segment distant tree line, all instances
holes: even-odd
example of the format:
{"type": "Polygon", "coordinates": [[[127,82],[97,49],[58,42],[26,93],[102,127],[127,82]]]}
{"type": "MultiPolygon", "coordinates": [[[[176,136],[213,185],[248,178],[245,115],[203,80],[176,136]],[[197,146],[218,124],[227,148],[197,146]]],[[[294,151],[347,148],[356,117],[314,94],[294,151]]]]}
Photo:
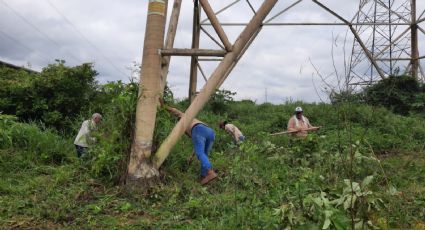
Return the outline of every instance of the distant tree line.
{"type": "Polygon", "coordinates": [[[52,127],[60,131],[69,131],[76,117],[93,111],[100,112],[103,108],[102,104],[109,102],[114,93],[113,87],[107,85],[100,85],[96,80],[97,72],[91,63],[86,63],[72,67],[66,66],[64,60],[57,60],[54,64],[50,64],[39,73],[31,72],[4,67],[0,67],[0,113],[15,115],[22,121],[34,121],[41,122],[48,127],[52,127]]]}
{"type": "MultiPolygon", "coordinates": [[[[69,132],[78,117],[86,117],[93,112],[105,112],[117,98],[136,93],[138,88],[137,83],[109,82],[105,84],[100,84],[95,80],[98,73],[90,62],[72,67],[67,66],[63,60],[57,60],[54,64],[50,64],[39,73],[13,69],[4,66],[0,68],[0,113],[14,115],[22,121],[36,121],[60,131],[69,132]]],[[[383,106],[398,114],[405,115],[412,113],[425,114],[425,85],[409,75],[391,76],[358,92],[349,92],[331,93],[330,97],[333,104],[345,102],[364,103],[375,106],[383,106]]],[[[205,109],[210,110],[217,114],[226,113],[235,93],[227,90],[217,90],[210,100],[205,109]]],[[[165,99],[169,101],[174,100],[172,93],[167,87],[165,99]]],[[[188,106],[189,102],[185,99],[182,103],[188,106]]]]}

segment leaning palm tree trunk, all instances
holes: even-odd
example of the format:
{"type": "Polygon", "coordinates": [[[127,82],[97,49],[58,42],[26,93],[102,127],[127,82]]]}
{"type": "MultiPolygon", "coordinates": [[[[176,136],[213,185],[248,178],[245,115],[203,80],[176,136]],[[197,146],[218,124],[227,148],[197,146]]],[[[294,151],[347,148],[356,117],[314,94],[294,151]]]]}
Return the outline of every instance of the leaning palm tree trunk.
{"type": "Polygon", "coordinates": [[[139,87],[139,92],[136,113],[135,132],[130,155],[130,161],[128,167],[127,183],[136,183],[140,180],[148,179],[158,175],[158,171],[154,168],[150,162],[153,135],[155,126],[157,108],[161,85],[161,57],[158,52],[163,46],[167,7],[167,0],[149,0],[147,20],[144,44],[143,55],[139,87]]]}

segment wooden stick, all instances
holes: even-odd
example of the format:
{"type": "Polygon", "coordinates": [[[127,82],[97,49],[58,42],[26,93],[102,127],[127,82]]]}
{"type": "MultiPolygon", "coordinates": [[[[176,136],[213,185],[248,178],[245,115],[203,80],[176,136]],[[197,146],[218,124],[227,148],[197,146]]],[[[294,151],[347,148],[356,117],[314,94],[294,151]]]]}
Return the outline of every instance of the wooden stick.
{"type": "Polygon", "coordinates": [[[313,131],[317,130],[321,128],[321,126],[317,127],[308,128],[303,130],[297,131],[299,130],[291,131],[287,131],[281,132],[270,134],[272,136],[285,134],[289,134],[296,133],[302,131],[313,131]]]}
{"type": "Polygon", "coordinates": [[[187,166],[188,168],[191,164],[195,155],[195,152],[194,149],[190,157],[188,158],[187,162],[187,166]]]}

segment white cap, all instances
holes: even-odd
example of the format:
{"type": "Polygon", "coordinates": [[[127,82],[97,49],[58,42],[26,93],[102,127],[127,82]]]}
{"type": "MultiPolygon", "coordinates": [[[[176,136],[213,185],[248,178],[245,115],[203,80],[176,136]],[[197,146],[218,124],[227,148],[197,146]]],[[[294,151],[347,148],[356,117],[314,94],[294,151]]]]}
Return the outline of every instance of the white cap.
{"type": "Polygon", "coordinates": [[[102,118],[102,115],[98,113],[94,113],[92,116],[92,119],[98,118],[96,117],[102,118]]]}
{"type": "Polygon", "coordinates": [[[300,107],[296,107],[295,110],[295,112],[303,112],[302,108],[300,107]]]}

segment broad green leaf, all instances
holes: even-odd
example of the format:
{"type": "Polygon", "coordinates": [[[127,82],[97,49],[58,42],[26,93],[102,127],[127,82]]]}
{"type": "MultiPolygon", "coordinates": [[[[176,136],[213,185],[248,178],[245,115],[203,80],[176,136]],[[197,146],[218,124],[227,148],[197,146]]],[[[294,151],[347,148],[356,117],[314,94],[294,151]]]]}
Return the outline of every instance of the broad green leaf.
{"type": "Polygon", "coordinates": [[[371,176],[367,176],[366,179],[365,177],[362,183],[362,186],[363,188],[368,186],[372,181],[374,177],[373,175],[369,175],[371,176]]]}
{"type": "Polygon", "coordinates": [[[350,208],[351,204],[351,195],[348,195],[345,200],[343,206],[345,211],[346,210],[349,208],[350,208]]]}
{"type": "Polygon", "coordinates": [[[339,230],[343,230],[347,229],[346,227],[348,223],[348,221],[347,217],[341,214],[337,214],[339,215],[335,215],[332,219],[333,224],[336,229],[339,230]]]}
{"type": "Polygon", "coordinates": [[[331,210],[326,210],[324,211],[325,215],[326,218],[330,218],[333,214],[334,212],[331,210]]]}
{"type": "Polygon", "coordinates": [[[326,218],[326,220],[324,222],[322,229],[328,229],[331,223],[331,220],[328,218],[326,218]]]}

